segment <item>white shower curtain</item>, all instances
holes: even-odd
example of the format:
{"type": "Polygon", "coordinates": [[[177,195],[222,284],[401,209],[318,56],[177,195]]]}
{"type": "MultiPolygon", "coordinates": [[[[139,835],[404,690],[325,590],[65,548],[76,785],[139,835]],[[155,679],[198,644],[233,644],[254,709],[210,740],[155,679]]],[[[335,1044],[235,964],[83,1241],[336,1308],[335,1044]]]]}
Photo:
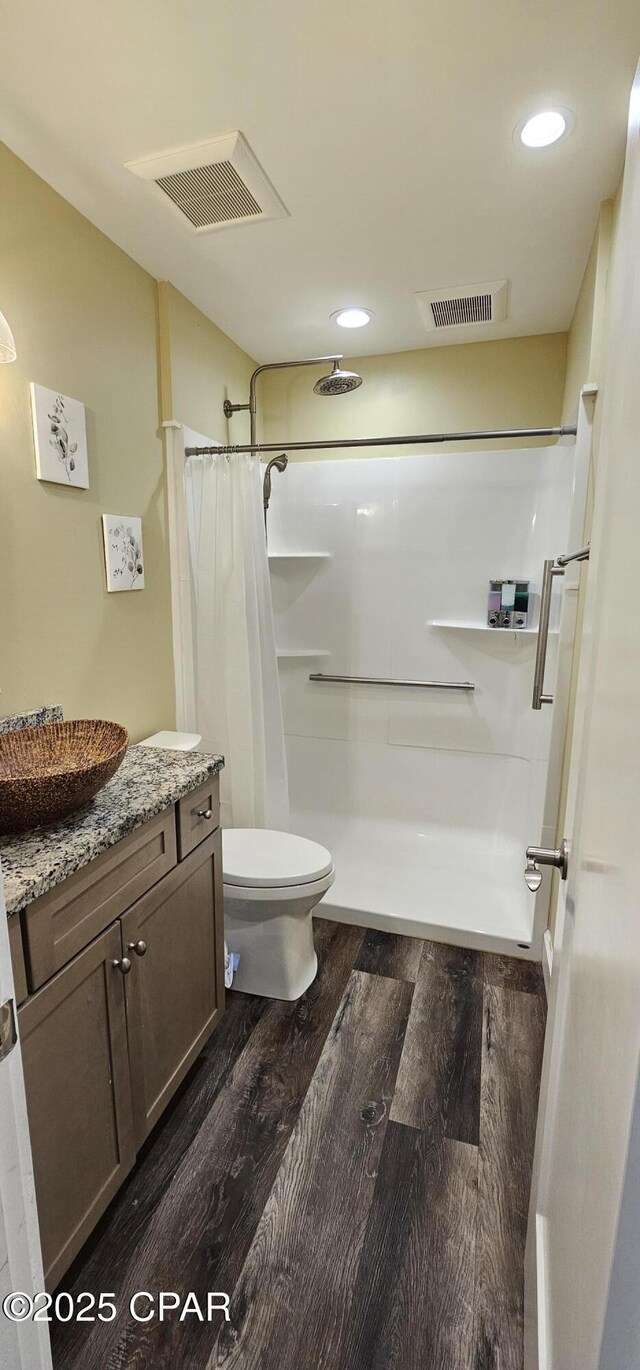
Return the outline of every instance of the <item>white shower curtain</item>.
{"type": "Polygon", "coordinates": [[[262,506],[262,475],[258,457],[239,455],[190,458],[185,465],[186,505],[194,591],[194,655],[197,728],[208,746],[225,754],[226,766],[220,777],[223,826],[289,829],[287,769],[262,506]]]}

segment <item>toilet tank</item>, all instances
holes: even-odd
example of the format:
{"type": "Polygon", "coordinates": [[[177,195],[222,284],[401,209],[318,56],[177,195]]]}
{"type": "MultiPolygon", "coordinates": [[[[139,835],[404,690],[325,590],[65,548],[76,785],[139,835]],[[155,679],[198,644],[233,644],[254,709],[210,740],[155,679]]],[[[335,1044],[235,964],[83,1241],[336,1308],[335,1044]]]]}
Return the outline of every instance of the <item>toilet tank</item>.
{"type": "Polygon", "coordinates": [[[138,745],[185,751],[190,751],[198,748],[202,739],[200,734],[163,730],[142,740],[138,745]]]}

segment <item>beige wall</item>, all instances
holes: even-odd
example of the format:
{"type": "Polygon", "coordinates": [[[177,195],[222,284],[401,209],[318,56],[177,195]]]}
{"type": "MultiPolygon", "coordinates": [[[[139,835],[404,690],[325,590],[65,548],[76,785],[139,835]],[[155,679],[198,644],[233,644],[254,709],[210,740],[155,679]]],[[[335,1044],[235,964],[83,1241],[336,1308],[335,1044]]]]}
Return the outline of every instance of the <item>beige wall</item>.
{"type": "Polygon", "coordinates": [[[0,304],[17,338],[18,362],[0,367],[0,571],[2,590],[2,636],[0,648],[0,713],[10,713],[48,702],[61,702],[67,716],[104,716],[124,723],[134,739],[175,722],[162,444],[158,435],[155,281],[0,144],[0,304]],[[36,480],[28,385],[31,380],[81,400],[86,404],[91,489],[84,491],[36,480]],[[146,589],[140,593],[106,593],[100,519],[102,512],[143,516],[146,589]]]}
{"type": "Polygon", "coordinates": [[[606,291],[616,210],[615,201],[606,201],[601,207],[597,228],[583,278],[568,337],[566,376],[563,401],[563,423],[575,423],[581,386],[588,382],[602,382],[602,371],[605,358],[605,343],[606,291]]]}
{"type": "MultiPolygon", "coordinates": [[[[306,368],[270,373],[259,380],[258,407],[263,416],[265,441],[282,441],[284,449],[288,440],[533,426],[553,426],[560,423],[565,375],[567,339],[565,333],[435,348],[365,358],[350,357],[343,363],[363,375],[363,385],[356,391],[341,397],[321,398],[313,394],[313,383],[322,372],[306,368]]],[[[343,457],[401,454],[406,448],[332,450],[324,456],[343,457]]],[[[299,454],[303,459],[318,460],[322,452],[299,454]]]]}
{"type": "Polygon", "coordinates": [[[174,419],[221,443],[249,441],[248,415],[240,413],[229,422],[224,416],[223,404],[226,397],[237,403],[245,403],[248,397],[249,382],[256,363],[211,321],[169,283],[159,282],[158,288],[163,380],[162,385],[163,419],[174,419]]]}

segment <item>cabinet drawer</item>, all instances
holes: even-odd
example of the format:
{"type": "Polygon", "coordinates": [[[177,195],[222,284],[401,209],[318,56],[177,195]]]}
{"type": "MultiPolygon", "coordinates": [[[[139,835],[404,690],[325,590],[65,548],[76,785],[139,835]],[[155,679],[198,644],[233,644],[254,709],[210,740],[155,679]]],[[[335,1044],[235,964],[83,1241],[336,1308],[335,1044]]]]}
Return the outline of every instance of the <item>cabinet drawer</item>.
{"type": "Polygon", "coordinates": [[[33,991],[44,983],[136,900],[166,874],[176,863],[175,813],[172,806],[131,833],[51,891],[32,903],[23,913],[29,989],[33,991]]]}
{"type": "Polygon", "coordinates": [[[28,991],[25,962],[23,949],[21,924],[19,915],[14,915],[8,919],[10,950],[15,990],[16,1003],[19,1004],[26,998],[28,991]]]}
{"type": "Polygon", "coordinates": [[[21,1007],[18,1014],[38,1214],[47,1290],[55,1287],[122,1182],[135,1159],[123,975],[112,963],[120,957],[120,930],[117,924],[104,933],[21,1007]]]}
{"type": "Polygon", "coordinates": [[[177,807],[178,855],[180,860],[184,859],[197,845],[219,827],[220,819],[219,788],[219,775],[217,774],[204,784],[180,800],[177,807]]]}

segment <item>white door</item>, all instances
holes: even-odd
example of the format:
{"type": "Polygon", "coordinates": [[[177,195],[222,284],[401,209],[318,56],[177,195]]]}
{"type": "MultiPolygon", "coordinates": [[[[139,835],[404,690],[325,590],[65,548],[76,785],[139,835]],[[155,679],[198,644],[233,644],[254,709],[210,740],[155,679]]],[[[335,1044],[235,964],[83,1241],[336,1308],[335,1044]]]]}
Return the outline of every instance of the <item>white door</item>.
{"type": "Polygon", "coordinates": [[[581,671],[581,721],[574,744],[567,834],[572,846],[554,963],[528,1239],[526,1289],[526,1366],[530,1370],[629,1370],[640,1361],[631,1326],[640,1300],[640,1289],[617,1278],[623,1248],[627,1273],[640,1256],[640,1227],[628,1224],[629,1180],[637,1152],[634,1112],[640,1056],[640,599],[633,588],[640,566],[640,84],[638,75],[632,98],[623,196],[611,294],[611,349],[605,387],[592,547],[585,615],[585,642],[581,671]]]}
{"type": "MultiPolygon", "coordinates": [[[[0,1250],[0,1366],[5,1370],[47,1370],[51,1365],[47,1324],[12,1320],[3,1309],[4,1300],[12,1293],[23,1293],[31,1297],[44,1288],[34,1191],[20,1048],[18,1042],[12,1047],[11,1010],[14,1000],[14,987],[10,956],[7,922],[0,869],[0,1250]]],[[[16,1302],[13,1315],[20,1313],[20,1306],[16,1302]]]]}

